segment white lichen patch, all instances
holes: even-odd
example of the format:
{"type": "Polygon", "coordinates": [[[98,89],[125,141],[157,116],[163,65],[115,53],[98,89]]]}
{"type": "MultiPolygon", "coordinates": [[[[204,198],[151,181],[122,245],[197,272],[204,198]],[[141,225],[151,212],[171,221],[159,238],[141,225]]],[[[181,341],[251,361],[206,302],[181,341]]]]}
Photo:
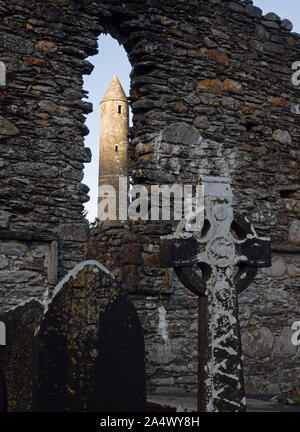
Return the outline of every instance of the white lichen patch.
{"type": "Polygon", "coordinates": [[[166,309],[162,306],[158,308],[159,319],[158,332],[165,344],[169,344],[170,342],[169,336],[168,333],[168,325],[166,315],[166,309]]]}

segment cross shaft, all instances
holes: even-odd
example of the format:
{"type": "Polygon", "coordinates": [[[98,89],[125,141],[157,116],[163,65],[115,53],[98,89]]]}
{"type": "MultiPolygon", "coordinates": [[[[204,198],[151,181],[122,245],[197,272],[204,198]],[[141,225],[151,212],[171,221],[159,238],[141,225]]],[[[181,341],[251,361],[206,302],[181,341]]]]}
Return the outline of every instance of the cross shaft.
{"type": "Polygon", "coordinates": [[[161,239],[161,267],[174,267],[177,275],[186,288],[199,296],[199,336],[198,377],[199,381],[198,390],[198,411],[245,411],[245,397],[242,368],[240,333],[238,318],[238,305],[237,294],[247,288],[256,275],[259,267],[266,267],[271,265],[270,251],[270,243],[269,239],[258,237],[250,223],[233,212],[232,203],[232,193],[228,179],[224,178],[202,177],[204,188],[204,198],[205,218],[201,232],[181,232],[161,239]]]}

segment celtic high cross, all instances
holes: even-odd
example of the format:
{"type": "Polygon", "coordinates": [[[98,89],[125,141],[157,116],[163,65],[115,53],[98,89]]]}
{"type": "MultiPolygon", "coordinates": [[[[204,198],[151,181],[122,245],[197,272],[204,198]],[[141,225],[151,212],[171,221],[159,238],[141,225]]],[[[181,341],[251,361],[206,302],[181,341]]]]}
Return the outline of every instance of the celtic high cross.
{"type": "Polygon", "coordinates": [[[174,267],[176,273],[183,285],[199,297],[198,386],[198,410],[210,412],[219,411],[244,411],[246,405],[243,378],[237,295],[250,285],[257,273],[259,267],[267,267],[271,265],[270,243],[269,239],[258,237],[250,223],[245,219],[234,213],[232,206],[232,192],[228,178],[202,177],[204,191],[204,212],[205,218],[201,232],[182,232],[161,238],[161,267],[174,267]]]}

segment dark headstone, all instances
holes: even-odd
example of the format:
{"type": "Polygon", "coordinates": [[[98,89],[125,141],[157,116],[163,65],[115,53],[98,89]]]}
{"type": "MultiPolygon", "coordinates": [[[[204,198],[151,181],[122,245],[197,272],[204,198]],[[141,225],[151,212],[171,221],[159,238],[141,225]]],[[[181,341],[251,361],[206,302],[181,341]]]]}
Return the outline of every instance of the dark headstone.
{"type": "Polygon", "coordinates": [[[0,412],[6,412],[7,410],[7,401],[6,386],[5,377],[1,367],[1,352],[0,355],[0,412]]]}
{"type": "Polygon", "coordinates": [[[141,329],[136,311],[132,303],[122,293],[116,297],[112,304],[108,305],[105,311],[99,318],[101,323],[98,336],[97,349],[103,355],[97,356],[94,381],[94,390],[97,394],[100,388],[99,400],[101,408],[105,411],[136,411],[145,409],[144,400],[145,389],[144,343],[141,329]]]}
{"type": "Polygon", "coordinates": [[[74,412],[91,411],[145,411],[146,402],[144,351],[143,332],[135,308],[111,273],[97,262],[86,262],[78,265],[57,287],[51,302],[47,305],[37,338],[37,375],[35,399],[35,411],[61,412],[66,411],[74,412]]]}
{"type": "MultiPolygon", "coordinates": [[[[13,412],[21,412],[32,411],[33,388],[35,372],[35,339],[34,335],[40,319],[44,307],[37,301],[32,300],[27,303],[23,304],[1,316],[0,320],[4,322],[6,326],[6,345],[2,347],[1,358],[1,362],[2,372],[5,371],[5,378],[6,382],[8,411],[13,412]]],[[[0,393],[3,376],[0,371],[0,393]]]]}

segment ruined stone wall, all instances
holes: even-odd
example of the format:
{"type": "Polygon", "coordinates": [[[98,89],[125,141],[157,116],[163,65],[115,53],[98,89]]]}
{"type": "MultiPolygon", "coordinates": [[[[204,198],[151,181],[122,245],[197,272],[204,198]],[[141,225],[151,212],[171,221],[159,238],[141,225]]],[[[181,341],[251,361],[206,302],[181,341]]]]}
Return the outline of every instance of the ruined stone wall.
{"type": "Polygon", "coordinates": [[[0,242],[0,288],[1,310],[6,312],[22,303],[28,302],[32,297],[42,302],[44,298],[46,291],[51,289],[57,282],[57,271],[56,267],[57,255],[57,246],[55,241],[51,244],[40,243],[29,241],[24,242],[12,240],[6,241],[4,240],[0,242]]]}
{"type": "MultiPolygon", "coordinates": [[[[261,234],[269,235],[277,247],[279,260],[284,260],[284,273],[278,277],[273,267],[271,276],[262,273],[253,286],[240,300],[249,391],[271,390],[270,385],[283,383],[287,374],[295,385],[299,368],[295,352],[282,363],[282,352],[290,347],[290,341],[280,333],[299,317],[300,296],[296,286],[296,254],[299,249],[299,201],[298,180],[300,89],[291,84],[291,64],[300,59],[300,36],[291,32],[291,24],[273,15],[262,17],[261,11],[249,2],[212,0],[170,1],[86,1],[64,0],[36,1],[0,1],[0,57],[8,65],[7,84],[1,93],[0,115],[1,137],[0,238],[13,241],[17,231],[24,238],[34,233],[39,242],[58,242],[58,279],[83,258],[83,244],[88,238],[88,227],[82,215],[83,204],[87,199],[88,188],[81,184],[84,163],[90,160],[89,150],[84,149],[84,137],[87,133],[84,115],[92,109],[84,100],[82,75],[93,70],[86,58],[97,53],[97,36],[106,30],[124,45],[132,65],[131,102],[133,114],[133,126],[130,133],[130,174],[135,182],[153,184],[196,183],[201,175],[230,176],[233,185],[236,209],[247,215],[261,234]],[[270,348],[266,356],[256,353],[252,339],[258,330],[270,348]]],[[[183,389],[193,391],[196,386],[196,300],[185,291],[171,270],[158,269],[159,236],[172,231],[174,226],[148,223],[125,228],[116,226],[98,235],[97,258],[125,280],[139,307],[145,330],[149,391],[172,392],[183,389]]]]}
{"type": "MultiPolygon", "coordinates": [[[[83,204],[87,199],[88,188],[80,183],[83,178],[83,162],[90,161],[90,150],[84,148],[83,140],[87,131],[84,125],[84,113],[89,112],[92,107],[80,99],[85,96],[82,87],[82,73],[89,71],[93,68],[82,59],[86,37],[93,46],[93,40],[88,39],[88,30],[81,41],[76,44],[77,32],[70,17],[64,24],[56,20],[55,10],[51,8],[51,2],[21,1],[6,1],[0,3],[1,24],[0,47],[0,58],[7,66],[6,86],[1,89],[0,120],[1,145],[0,150],[1,177],[0,198],[1,211],[0,216],[0,235],[1,249],[5,249],[7,243],[17,238],[21,244],[18,251],[10,257],[10,265],[3,270],[2,277],[15,286],[14,291],[21,291],[16,295],[21,298],[27,290],[28,296],[39,297],[46,292],[47,284],[41,284],[39,292],[34,293],[20,286],[20,279],[27,284],[26,271],[31,271],[31,263],[19,265],[19,257],[23,250],[27,248],[26,240],[42,242],[46,248],[54,241],[58,242],[58,277],[60,278],[83,257],[82,243],[88,239],[88,225],[82,216],[83,204]],[[26,273],[20,276],[19,269],[26,273]]],[[[4,309],[11,303],[10,295],[7,291],[0,309],[4,309]]],[[[6,255],[6,250],[1,250],[1,256],[6,255]]],[[[15,246],[12,242],[10,249],[15,246]]]]}
{"type": "Polygon", "coordinates": [[[299,347],[293,345],[291,341],[293,333],[292,326],[295,321],[299,321],[300,311],[299,304],[300,300],[299,289],[300,284],[299,263],[299,255],[273,252],[272,269],[265,269],[261,271],[252,286],[239,297],[241,320],[246,389],[251,394],[259,393],[272,394],[289,391],[294,387],[299,391],[300,353],[299,347]]]}

